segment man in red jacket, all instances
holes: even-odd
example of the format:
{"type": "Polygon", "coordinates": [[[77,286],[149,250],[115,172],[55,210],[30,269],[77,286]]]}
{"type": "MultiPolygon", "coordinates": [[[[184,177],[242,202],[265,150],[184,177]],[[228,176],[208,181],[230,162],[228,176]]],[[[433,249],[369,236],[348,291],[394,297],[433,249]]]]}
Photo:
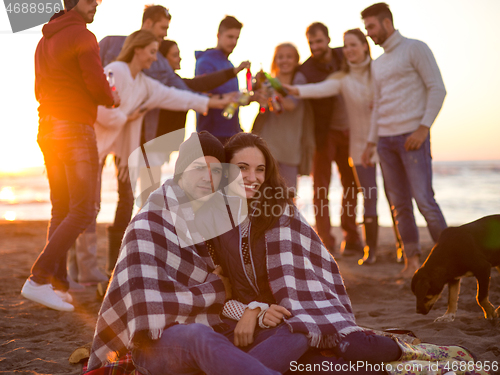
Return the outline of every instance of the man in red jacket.
{"type": "Polygon", "coordinates": [[[37,139],[44,157],[51,193],[52,215],[48,231],[48,240],[45,247],[32,267],[30,276],[23,286],[21,293],[24,297],[54,309],[64,311],[73,311],[66,271],[66,256],[68,249],[93,220],[96,214],[96,191],[98,171],[98,156],[94,128],[98,105],[115,106],[120,102],[118,94],[110,89],[101,65],[96,37],[85,26],[93,21],[98,3],[94,0],[64,0],[65,10],[58,13],[42,29],[43,36],[37,47],[35,55],[35,93],[39,104],[39,130],[37,139]]]}

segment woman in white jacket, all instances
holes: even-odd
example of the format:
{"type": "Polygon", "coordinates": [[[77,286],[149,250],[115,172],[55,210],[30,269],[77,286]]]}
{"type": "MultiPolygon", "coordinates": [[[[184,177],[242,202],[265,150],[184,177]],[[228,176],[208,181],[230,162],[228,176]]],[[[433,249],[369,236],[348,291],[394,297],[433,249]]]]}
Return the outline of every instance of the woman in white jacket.
{"type": "MultiPolygon", "coordinates": [[[[107,108],[99,105],[95,128],[99,158],[103,165],[108,154],[113,154],[118,172],[118,177],[124,187],[118,190],[118,203],[113,228],[116,233],[114,240],[119,242],[131,218],[134,203],[133,188],[128,171],[128,159],[132,152],[140,147],[141,129],[143,118],[148,109],[159,108],[182,111],[193,109],[201,113],[207,112],[209,108],[223,108],[233,99],[231,93],[223,97],[209,97],[166,86],[143,73],[143,69],[148,69],[156,59],[159,43],[153,34],[147,31],[139,30],[128,36],[116,61],[109,64],[104,68],[106,74],[113,73],[116,90],[120,91],[121,103],[118,108],[107,108]]],[[[78,269],[78,282],[93,283],[108,280],[97,269],[95,242],[95,224],[81,236],[86,236],[85,241],[86,246],[77,246],[76,254],[78,269]],[[86,262],[78,262],[79,259],[86,259],[86,262]]],[[[113,254],[108,253],[107,267],[108,274],[112,271],[118,255],[119,246],[114,246],[113,254]]],[[[97,212],[100,204],[100,182],[97,194],[97,212]]]]}
{"type": "Polygon", "coordinates": [[[367,142],[369,134],[372,108],[373,90],[371,79],[371,62],[370,49],[365,36],[359,29],[345,31],[343,52],[346,59],[345,64],[342,70],[333,74],[324,81],[319,83],[291,86],[285,85],[291,94],[306,98],[321,98],[341,94],[344,98],[349,119],[350,133],[349,153],[354,165],[354,171],[364,196],[364,222],[366,247],[363,262],[371,263],[375,262],[375,255],[378,235],[376,169],[375,164],[378,160],[378,155],[373,155],[373,166],[362,167],[361,157],[367,142]]]}

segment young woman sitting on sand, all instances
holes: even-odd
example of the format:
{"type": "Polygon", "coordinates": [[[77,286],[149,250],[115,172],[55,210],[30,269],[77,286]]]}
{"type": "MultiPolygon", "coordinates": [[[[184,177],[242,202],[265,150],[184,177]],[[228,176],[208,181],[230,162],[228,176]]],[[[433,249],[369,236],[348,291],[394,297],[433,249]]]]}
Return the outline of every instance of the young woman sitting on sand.
{"type": "MultiPolygon", "coordinates": [[[[233,167],[229,171],[229,186],[237,186],[238,194],[229,191],[226,198],[228,204],[211,209],[212,218],[207,218],[207,212],[199,212],[199,226],[216,224],[222,227],[221,219],[227,216],[227,206],[234,213],[235,199],[247,205],[248,217],[238,226],[209,240],[216,258],[231,283],[234,300],[227,302],[224,308],[224,314],[238,321],[234,330],[234,344],[243,347],[252,344],[256,332],[284,325],[293,332],[303,333],[307,336],[311,347],[333,348],[337,356],[348,361],[365,361],[376,363],[395,361],[402,355],[397,343],[392,339],[367,333],[356,324],[352,308],[336,263],[312,228],[301,215],[287,194],[286,184],[278,172],[277,163],[264,140],[255,134],[239,133],[231,138],[225,146],[226,160],[238,167],[240,175],[236,177],[233,167]]],[[[212,228],[201,228],[200,233],[209,233],[212,228]]]]}

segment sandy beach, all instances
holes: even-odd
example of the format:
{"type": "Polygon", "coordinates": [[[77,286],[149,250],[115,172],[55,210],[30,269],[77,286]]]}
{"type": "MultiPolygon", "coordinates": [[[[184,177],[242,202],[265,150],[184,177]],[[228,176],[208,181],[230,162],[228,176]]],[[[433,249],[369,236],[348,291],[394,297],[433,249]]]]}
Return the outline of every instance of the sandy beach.
{"type": "MultiPolygon", "coordinates": [[[[0,222],[0,374],[79,374],[82,366],[69,364],[68,357],[74,349],[91,341],[100,303],[96,298],[95,289],[91,287],[82,292],[74,293],[75,312],[67,313],[51,310],[21,297],[19,293],[33,263],[44,245],[47,225],[44,221],[0,222]]],[[[376,329],[399,328],[412,330],[422,341],[443,345],[461,345],[467,347],[483,361],[500,361],[500,321],[493,322],[485,320],[481,310],[475,301],[476,283],[474,278],[463,279],[456,321],[449,323],[435,323],[434,319],[446,312],[446,289],[432,311],[426,316],[415,314],[415,299],[410,289],[410,281],[396,278],[403,265],[397,264],[392,228],[380,228],[380,255],[376,264],[369,266],[358,266],[356,258],[339,258],[338,262],[348,290],[359,325],[376,329]]],[[[496,306],[500,305],[500,276],[496,270],[491,271],[490,301],[496,306]]],[[[106,243],[105,224],[98,224],[99,263],[103,266],[106,243]]],[[[424,251],[423,262],[432,245],[427,229],[421,229],[421,241],[424,251]]]]}

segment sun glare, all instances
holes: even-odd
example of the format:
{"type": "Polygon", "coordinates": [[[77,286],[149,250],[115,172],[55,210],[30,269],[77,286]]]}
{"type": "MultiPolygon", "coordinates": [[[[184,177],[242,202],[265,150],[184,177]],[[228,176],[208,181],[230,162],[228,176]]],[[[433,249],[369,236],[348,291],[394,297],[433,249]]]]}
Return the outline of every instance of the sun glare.
{"type": "Polygon", "coordinates": [[[8,221],[15,221],[16,219],[16,213],[13,211],[6,211],[4,215],[4,219],[8,221]]]}
{"type": "Polygon", "coordinates": [[[15,196],[13,188],[9,186],[6,186],[5,188],[4,186],[0,192],[0,201],[5,201],[10,203],[14,203],[16,200],[16,196],[15,196]]]}

